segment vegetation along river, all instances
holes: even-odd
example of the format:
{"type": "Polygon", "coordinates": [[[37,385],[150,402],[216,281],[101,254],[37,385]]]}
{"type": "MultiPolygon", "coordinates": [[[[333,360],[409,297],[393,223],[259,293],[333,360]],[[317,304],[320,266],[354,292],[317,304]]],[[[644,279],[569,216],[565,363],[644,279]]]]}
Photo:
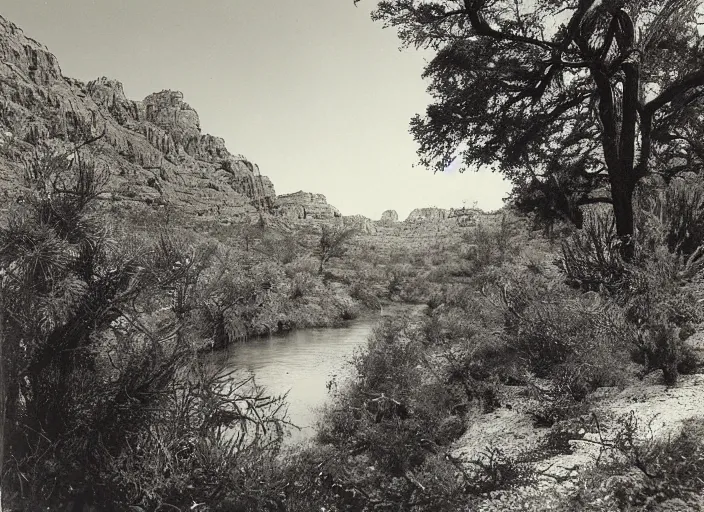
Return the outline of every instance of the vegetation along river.
{"type": "Polygon", "coordinates": [[[319,410],[328,397],[328,384],[333,378],[340,384],[351,370],[348,364],[356,350],[365,345],[374,327],[382,317],[390,316],[413,311],[419,312],[423,307],[406,305],[385,306],[380,314],[351,321],[343,328],[320,328],[293,331],[285,335],[251,340],[245,343],[234,344],[227,348],[214,354],[215,361],[230,370],[240,370],[235,375],[254,375],[256,382],[267,389],[270,394],[277,395],[288,392],[288,411],[290,421],[301,429],[291,429],[291,437],[287,439],[287,443],[299,442],[312,437],[319,410]]]}

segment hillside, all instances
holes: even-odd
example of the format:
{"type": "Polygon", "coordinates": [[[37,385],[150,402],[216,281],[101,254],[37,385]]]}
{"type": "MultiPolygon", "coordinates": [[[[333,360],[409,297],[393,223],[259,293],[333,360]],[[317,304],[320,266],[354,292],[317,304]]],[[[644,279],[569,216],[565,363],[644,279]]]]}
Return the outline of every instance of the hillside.
{"type": "Polygon", "coordinates": [[[0,187],[5,202],[21,189],[22,169],[28,158],[43,145],[55,151],[65,151],[94,138],[99,139],[89,147],[99,161],[110,170],[110,180],[103,196],[121,202],[123,209],[153,209],[167,203],[188,216],[205,220],[217,218],[236,219],[253,212],[271,210],[276,199],[271,181],[261,174],[257,166],[240,155],[230,154],[222,138],[202,133],[197,112],[184,102],[182,93],[174,91],[156,92],[139,101],[127,99],[120,82],[102,77],[86,83],[63,76],[57,59],[47,48],[24,34],[20,28],[0,16],[0,129],[6,142],[13,142],[0,156],[0,187]]]}

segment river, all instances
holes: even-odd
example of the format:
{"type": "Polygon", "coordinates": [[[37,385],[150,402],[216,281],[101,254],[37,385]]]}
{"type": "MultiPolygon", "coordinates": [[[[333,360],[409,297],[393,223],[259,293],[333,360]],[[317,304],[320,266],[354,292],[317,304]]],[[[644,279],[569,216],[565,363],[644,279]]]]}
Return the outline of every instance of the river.
{"type": "Polygon", "coordinates": [[[327,383],[334,379],[340,384],[351,371],[349,363],[356,350],[365,345],[374,327],[382,316],[390,316],[413,310],[419,311],[419,306],[394,305],[385,307],[381,315],[350,321],[346,327],[297,330],[284,335],[252,340],[246,343],[235,344],[212,355],[217,363],[224,365],[228,369],[254,375],[256,382],[273,395],[288,393],[288,411],[290,421],[301,429],[292,429],[286,444],[299,442],[312,437],[319,410],[329,396],[327,383]]]}

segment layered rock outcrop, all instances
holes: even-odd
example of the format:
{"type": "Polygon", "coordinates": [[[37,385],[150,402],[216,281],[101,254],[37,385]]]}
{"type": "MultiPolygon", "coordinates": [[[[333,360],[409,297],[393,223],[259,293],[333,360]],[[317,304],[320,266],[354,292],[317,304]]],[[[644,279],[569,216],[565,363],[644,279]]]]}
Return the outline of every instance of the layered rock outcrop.
{"type": "Polygon", "coordinates": [[[27,157],[40,144],[66,151],[94,137],[101,137],[85,149],[96,153],[111,173],[107,191],[113,199],[151,206],[168,203],[186,214],[206,218],[237,218],[258,211],[272,211],[276,193],[269,179],[261,175],[257,166],[241,156],[230,154],[222,139],[202,133],[197,112],[184,102],[182,92],[163,91],[152,94],[140,102],[127,99],[120,81],[102,78],[86,83],[63,76],[57,60],[43,45],[28,37],[15,25],[0,16],[0,132],[12,132],[12,150],[0,154],[0,186],[7,196],[19,187],[20,170],[27,157]]]}
{"type": "Polygon", "coordinates": [[[281,195],[277,196],[274,209],[275,214],[290,220],[297,220],[310,219],[323,220],[341,217],[341,213],[333,206],[327,203],[326,196],[319,194],[299,191],[294,193],[281,195]]]}

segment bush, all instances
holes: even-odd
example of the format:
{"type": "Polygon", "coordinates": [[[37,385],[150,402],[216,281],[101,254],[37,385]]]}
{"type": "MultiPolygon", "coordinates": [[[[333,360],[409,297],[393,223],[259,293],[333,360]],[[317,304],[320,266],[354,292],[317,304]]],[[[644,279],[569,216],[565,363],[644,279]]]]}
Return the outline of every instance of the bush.
{"type": "MultiPolygon", "coordinates": [[[[662,211],[660,215],[664,220],[656,222],[651,218],[649,223],[638,236],[636,260],[634,264],[626,264],[620,259],[618,241],[611,216],[594,214],[589,217],[583,230],[563,244],[563,266],[569,283],[582,289],[599,290],[623,309],[624,317],[630,324],[633,334],[633,360],[645,366],[647,370],[662,369],[666,383],[674,384],[680,372],[692,372],[699,365],[693,352],[680,339],[679,332],[685,332],[702,320],[701,309],[691,293],[683,291],[682,286],[685,278],[692,275],[699,268],[698,253],[686,260],[672,253],[662,243],[663,233],[669,233],[671,250],[676,251],[690,243],[677,235],[679,228],[661,222],[675,222],[662,211]]],[[[662,197],[665,202],[686,193],[676,187],[662,197]]],[[[694,213],[688,212],[686,223],[698,218],[694,213]]],[[[682,199],[682,204],[691,204],[682,199]]],[[[643,216],[651,215],[646,211],[643,216]]]]}
{"type": "Polygon", "coordinates": [[[195,366],[193,371],[182,380],[178,380],[164,396],[158,412],[150,418],[150,430],[133,432],[125,450],[117,456],[110,459],[107,473],[111,477],[109,486],[102,488],[103,495],[102,503],[112,503],[113,507],[138,505],[147,510],[157,509],[166,504],[184,509],[195,503],[201,503],[213,510],[277,510],[285,482],[272,478],[275,457],[283,439],[286,416],[283,397],[270,397],[249,378],[243,380],[233,379],[231,375],[195,366]]]}
{"type": "Polygon", "coordinates": [[[693,254],[698,248],[704,244],[704,186],[699,182],[693,182],[679,178],[672,180],[668,187],[653,190],[649,193],[641,193],[640,202],[643,227],[659,233],[663,242],[671,253],[687,255],[693,254]]]}
{"type": "Polygon", "coordinates": [[[499,448],[489,448],[480,454],[479,458],[470,462],[476,467],[468,480],[467,491],[475,495],[486,495],[496,491],[505,490],[528,485],[534,483],[537,476],[531,467],[514,458],[507,456],[499,448]]]}
{"type": "Polygon", "coordinates": [[[417,389],[404,401],[398,394],[388,397],[383,393],[377,395],[365,391],[358,395],[355,390],[349,399],[341,399],[327,411],[319,435],[319,442],[330,443],[334,458],[324,459],[309,470],[308,482],[315,475],[321,475],[329,483],[317,486],[317,492],[327,497],[318,503],[326,503],[333,510],[332,503],[342,510],[415,510],[419,511],[452,510],[461,503],[464,492],[462,480],[457,480],[455,467],[441,455],[436,455],[438,443],[446,444],[461,433],[460,425],[454,420],[444,422],[445,429],[440,429],[442,415],[447,413],[443,398],[439,403],[430,401],[446,392],[439,386],[434,392],[426,388],[417,389]],[[421,393],[431,393],[427,399],[421,393]]]}
{"type": "Polygon", "coordinates": [[[562,243],[562,266],[570,284],[586,291],[599,291],[602,287],[612,292],[622,286],[626,273],[626,266],[620,255],[620,241],[616,234],[615,222],[612,214],[597,211],[587,214],[583,228],[575,232],[572,236],[562,243]]]}
{"type": "Polygon", "coordinates": [[[675,510],[680,511],[701,510],[704,505],[701,497],[704,486],[701,475],[704,470],[704,424],[700,418],[687,420],[678,434],[671,439],[655,440],[650,433],[643,436],[643,428],[632,414],[619,419],[620,427],[612,443],[621,457],[605,467],[600,468],[582,478],[577,493],[565,502],[560,511],[596,512],[603,509],[656,511],[675,510]]]}
{"type": "Polygon", "coordinates": [[[354,360],[356,376],[346,391],[335,397],[335,403],[329,407],[321,423],[318,437],[321,443],[329,443],[342,450],[365,455],[378,470],[392,477],[402,477],[408,471],[418,470],[437,442],[448,443],[452,436],[461,434],[456,424],[446,423],[442,431],[440,427],[451,414],[454,405],[462,401],[440,382],[428,381],[421,346],[416,340],[419,335],[405,320],[390,320],[381,323],[372,336],[367,349],[357,354],[354,360]]]}
{"type": "Polygon", "coordinates": [[[477,272],[489,266],[500,266],[503,262],[510,261],[517,255],[520,249],[516,239],[518,232],[516,220],[510,217],[508,213],[504,213],[498,226],[487,227],[483,224],[479,224],[464,235],[465,247],[463,257],[471,263],[470,272],[477,272]]]}
{"type": "Polygon", "coordinates": [[[510,350],[515,350],[526,363],[529,370],[538,377],[554,379],[560,389],[567,391],[575,400],[580,401],[596,387],[622,385],[627,377],[622,370],[628,366],[629,354],[634,342],[633,331],[627,323],[622,310],[617,304],[611,303],[595,306],[588,296],[574,292],[564,287],[547,284],[544,278],[534,276],[515,283],[506,283],[497,293],[503,306],[510,350]]]}
{"type": "Polygon", "coordinates": [[[685,344],[676,328],[662,325],[657,325],[650,329],[640,333],[634,354],[634,359],[641,364],[648,370],[662,370],[665,383],[671,385],[676,383],[680,374],[690,374],[695,373],[699,365],[698,357],[692,348],[685,344]]]}

